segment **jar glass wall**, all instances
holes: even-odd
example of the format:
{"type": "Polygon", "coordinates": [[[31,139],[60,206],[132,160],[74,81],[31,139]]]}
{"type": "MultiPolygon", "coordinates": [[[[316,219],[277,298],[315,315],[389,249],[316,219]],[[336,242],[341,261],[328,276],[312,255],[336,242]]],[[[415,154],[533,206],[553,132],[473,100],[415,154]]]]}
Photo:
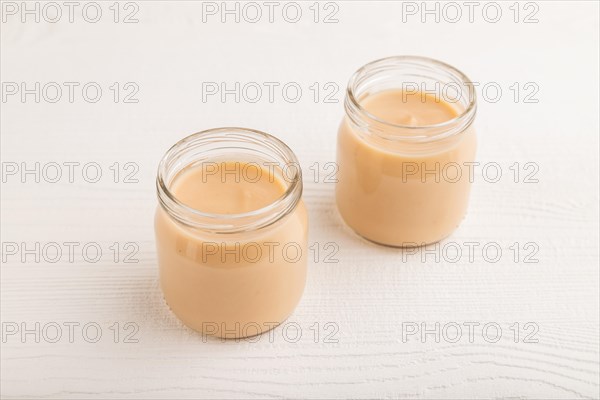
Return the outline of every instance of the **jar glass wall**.
{"type": "Polygon", "coordinates": [[[336,200],[341,216],[350,227],[363,237],[381,244],[403,247],[419,246],[438,241],[451,234],[463,218],[467,210],[471,181],[472,164],[476,150],[476,135],[472,125],[476,112],[476,99],[473,85],[463,73],[444,63],[424,57],[401,56],[378,60],[359,69],[349,81],[345,102],[346,114],[339,128],[337,149],[338,181],[336,188],[336,200]]]}
{"type": "Polygon", "coordinates": [[[205,334],[230,338],[236,338],[256,335],[275,327],[289,316],[299,301],[305,285],[307,260],[307,213],[302,200],[302,175],[295,154],[282,142],[269,134],[242,128],[220,128],[194,134],[177,143],[166,153],[159,166],[157,177],[157,191],[159,202],[155,216],[155,228],[161,287],[166,301],[173,312],[188,326],[205,334]]]}

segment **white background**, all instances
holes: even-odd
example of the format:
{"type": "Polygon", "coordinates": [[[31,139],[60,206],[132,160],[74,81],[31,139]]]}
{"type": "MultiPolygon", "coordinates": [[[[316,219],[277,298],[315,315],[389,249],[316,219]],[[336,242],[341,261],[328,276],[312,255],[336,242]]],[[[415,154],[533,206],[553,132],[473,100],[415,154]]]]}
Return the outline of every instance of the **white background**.
{"type": "Polygon", "coordinates": [[[80,242],[72,261],[65,252],[58,262],[3,251],[1,275],[1,318],[4,329],[46,327],[37,344],[35,334],[3,334],[1,350],[1,394],[8,398],[280,398],[284,397],[489,398],[599,398],[598,126],[598,3],[555,1],[521,5],[518,23],[510,2],[501,2],[502,18],[495,24],[493,8],[484,16],[480,4],[469,23],[466,6],[460,2],[463,18],[457,23],[405,14],[401,2],[337,2],[336,23],[321,22],[332,9],[321,5],[318,24],[308,2],[301,2],[303,14],[298,23],[285,22],[279,5],[270,24],[265,5],[261,22],[253,23],[204,15],[202,2],[136,1],[138,23],[122,23],[123,16],[136,9],[120,7],[119,23],[113,22],[112,2],[100,2],[103,13],[97,24],[84,21],[81,2],[70,24],[65,5],[62,19],[54,24],[4,13],[1,31],[1,78],[3,85],[1,136],[3,171],[15,164],[31,168],[65,162],[99,163],[103,174],[98,183],[85,182],[79,166],[70,184],[65,166],[58,184],[19,173],[2,177],[2,242],[32,248],[54,242],[80,242]],[[165,305],[158,284],[153,232],[155,168],[166,149],[187,134],[218,126],[245,126],[277,135],[295,151],[305,169],[305,201],[310,213],[310,242],[322,250],[312,253],[306,289],[302,301],[286,324],[255,342],[207,340],[182,325],[165,305]],[[343,115],[343,93],[348,78],[359,66],[378,58],[402,54],[424,55],[445,61],[464,71],[474,81],[502,87],[500,100],[491,88],[486,101],[481,91],[476,125],[479,136],[478,162],[500,164],[503,175],[498,183],[487,182],[478,171],[467,217],[457,231],[440,245],[455,243],[464,253],[455,264],[441,251],[411,255],[365,242],[344,225],[334,205],[333,184],[324,182],[324,163],[335,161],[336,128],[343,115]],[[228,83],[296,82],[303,90],[301,100],[291,104],[276,89],[272,104],[265,91],[257,103],[214,96],[202,100],[202,82],[228,83]],[[50,104],[51,91],[36,104],[34,96],[6,95],[6,83],[79,82],[70,104],[66,85],[60,101],[50,104]],[[453,322],[464,327],[460,340],[451,344],[455,331],[447,330],[437,343],[434,334],[403,337],[403,326],[425,323],[430,329],[453,322]],[[115,183],[111,164],[136,163],[138,183],[115,183]],[[113,82],[137,84],[136,103],[114,102],[113,82]],[[315,102],[312,84],[337,83],[336,103],[315,102]],[[104,92],[95,104],[82,98],[81,88],[86,82],[97,82],[104,92]],[[91,241],[103,249],[101,260],[92,264],[82,256],[81,247],[91,241]],[[487,243],[496,243],[504,250],[498,263],[488,261],[480,248],[487,243]],[[123,263],[123,246],[130,242],[138,244],[137,263],[123,263]],[[494,328],[484,337],[481,327],[488,322],[502,326],[501,340],[493,344],[494,328]],[[93,322],[102,328],[102,338],[93,344],[94,328],[84,338],[82,325],[93,322]],[[538,183],[524,183],[527,162],[536,163],[538,183]],[[136,343],[124,343],[125,323],[137,324],[136,343]],[[537,84],[536,103],[524,103],[528,81],[537,84]],[[536,263],[524,263],[528,241],[537,245],[536,263]],[[323,262],[327,242],[339,247],[331,263],[323,262]],[[63,326],[62,337],[54,344],[52,322],[63,326]],[[465,241],[481,244],[470,261],[465,241]],[[464,323],[479,323],[471,343],[464,323]],[[70,344],[66,323],[80,323],[70,344]],[[117,263],[109,247],[116,241],[122,249],[117,263]],[[310,167],[317,161],[322,168],[316,180],[310,167]],[[516,184],[512,165],[517,161],[521,172],[516,184]],[[510,88],[516,81],[521,89],[519,100],[510,88]],[[517,344],[510,326],[521,326],[517,344]],[[118,344],[110,327],[119,322],[118,344]],[[537,23],[522,22],[534,10],[537,23]],[[532,342],[523,339],[537,326],[532,342]],[[521,250],[515,259],[514,242],[521,250]]]}

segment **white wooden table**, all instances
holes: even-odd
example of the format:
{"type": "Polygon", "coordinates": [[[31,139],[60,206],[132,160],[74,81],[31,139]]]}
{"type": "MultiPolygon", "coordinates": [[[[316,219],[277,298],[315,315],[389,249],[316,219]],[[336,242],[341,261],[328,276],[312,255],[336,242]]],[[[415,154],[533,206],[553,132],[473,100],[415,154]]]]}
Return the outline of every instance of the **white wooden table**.
{"type": "Polygon", "coordinates": [[[599,398],[598,136],[598,2],[478,3],[469,22],[467,4],[439,5],[440,21],[423,11],[421,2],[297,2],[302,14],[294,24],[296,4],[238,4],[240,23],[218,3],[154,1],[75,3],[69,23],[69,5],[37,3],[40,21],[35,23],[36,2],[28,1],[32,14],[23,13],[21,2],[2,2],[1,51],[2,260],[1,275],[1,395],[7,398],[523,398],[599,398]],[[155,168],[168,146],[192,132],[219,126],[247,126],[274,134],[288,143],[301,160],[305,173],[305,201],[310,213],[311,260],[305,295],[291,318],[282,326],[252,342],[207,340],[183,326],[164,304],[158,284],[153,232],[155,168]],[[480,83],[478,167],[468,215],[454,235],[435,248],[413,254],[367,243],[345,227],[334,206],[333,184],[325,181],[335,156],[336,127],[343,114],[343,91],[352,72],[368,61],[395,54],[419,54],[447,61],[480,83]],[[223,102],[213,88],[233,89],[240,82],[239,102],[229,93],[223,102]],[[265,82],[276,82],[272,101],[265,82]],[[503,176],[493,184],[495,168],[499,166],[503,176]],[[494,24],[496,7],[502,9],[500,20],[494,24]],[[469,242],[478,244],[469,258],[469,242]],[[292,104],[298,86],[303,94],[292,104]]]}

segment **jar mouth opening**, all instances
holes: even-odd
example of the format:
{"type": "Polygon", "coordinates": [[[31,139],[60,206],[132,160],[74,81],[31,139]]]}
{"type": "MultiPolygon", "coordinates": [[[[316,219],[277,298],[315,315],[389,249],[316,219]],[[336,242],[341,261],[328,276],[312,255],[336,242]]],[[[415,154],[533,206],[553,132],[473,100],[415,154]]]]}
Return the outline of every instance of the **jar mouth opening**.
{"type": "Polygon", "coordinates": [[[269,134],[256,130],[239,127],[225,127],[209,129],[192,134],[176,142],[165,154],[159,163],[156,181],[156,185],[159,202],[165,211],[179,222],[188,226],[217,233],[237,233],[252,229],[258,229],[273,224],[293,210],[301,199],[302,191],[302,175],[298,160],[293,152],[284,142],[269,134]],[[286,189],[278,198],[263,207],[246,212],[236,213],[213,213],[199,210],[184,203],[177,198],[171,189],[171,185],[179,173],[194,163],[194,159],[180,163],[179,158],[192,149],[196,149],[197,154],[204,154],[200,147],[216,140],[219,144],[213,149],[232,151],[243,149],[242,141],[261,148],[258,152],[264,157],[270,157],[273,161],[291,164],[297,166],[285,179],[286,189]]]}
{"type": "Polygon", "coordinates": [[[405,56],[394,56],[379,59],[366,64],[357,70],[351,77],[348,84],[346,94],[346,106],[354,110],[368,119],[389,129],[402,130],[410,134],[401,136],[379,135],[387,139],[404,140],[418,139],[420,141],[432,141],[447,137],[446,130],[458,125],[468,126],[473,121],[477,107],[475,87],[472,82],[463,72],[448,64],[432,58],[420,56],[407,55],[405,56]],[[442,72],[453,78],[464,87],[463,92],[468,92],[468,101],[457,116],[439,123],[424,125],[408,125],[393,123],[377,116],[366,110],[361,103],[360,98],[356,92],[361,80],[375,75],[381,72],[382,68],[387,70],[398,69],[403,67],[422,67],[442,72]],[[433,130],[439,131],[441,133],[424,137],[421,133],[433,130]]]}

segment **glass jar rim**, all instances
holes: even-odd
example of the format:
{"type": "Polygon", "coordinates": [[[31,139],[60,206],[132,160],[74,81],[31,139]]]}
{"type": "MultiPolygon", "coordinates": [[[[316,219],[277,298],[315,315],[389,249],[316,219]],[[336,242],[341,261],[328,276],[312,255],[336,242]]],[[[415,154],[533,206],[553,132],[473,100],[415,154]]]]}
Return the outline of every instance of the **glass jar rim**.
{"type": "MultiPolygon", "coordinates": [[[[462,72],[456,68],[444,62],[428,57],[412,55],[403,55],[382,58],[368,63],[359,68],[351,77],[348,83],[346,93],[346,105],[357,111],[361,114],[381,125],[394,129],[400,129],[415,133],[435,129],[443,132],[444,128],[451,128],[458,124],[468,126],[474,119],[476,113],[477,105],[475,87],[470,79],[462,72]],[[459,79],[461,83],[468,89],[469,95],[469,100],[468,104],[461,113],[450,119],[437,124],[423,125],[417,125],[419,126],[398,124],[387,121],[367,111],[360,103],[355,93],[357,84],[362,77],[367,76],[377,67],[386,65],[393,66],[430,66],[451,74],[459,79]]],[[[440,133],[419,141],[434,141],[440,139],[447,138],[447,134],[440,133]]],[[[394,138],[397,140],[412,140],[422,138],[417,136],[404,136],[394,138]]],[[[389,137],[383,137],[389,139],[389,137]]]]}
{"type": "Polygon", "coordinates": [[[258,130],[240,127],[223,127],[209,129],[192,134],[176,142],[164,155],[159,164],[157,173],[156,186],[159,203],[168,214],[180,222],[191,227],[218,233],[237,233],[262,228],[273,224],[295,209],[301,198],[303,189],[302,180],[302,173],[296,156],[290,148],[282,141],[274,136],[258,130]],[[251,140],[258,144],[268,146],[270,150],[276,151],[286,162],[297,166],[291,178],[287,177],[285,181],[289,184],[285,191],[275,200],[262,208],[241,213],[224,214],[204,212],[189,206],[180,201],[169,188],[170,182],[167,182],[167,175],[170,167],[169,163],[192,146],[211,139],[222,139],[224,138],[233,138],[251,140]]]}

